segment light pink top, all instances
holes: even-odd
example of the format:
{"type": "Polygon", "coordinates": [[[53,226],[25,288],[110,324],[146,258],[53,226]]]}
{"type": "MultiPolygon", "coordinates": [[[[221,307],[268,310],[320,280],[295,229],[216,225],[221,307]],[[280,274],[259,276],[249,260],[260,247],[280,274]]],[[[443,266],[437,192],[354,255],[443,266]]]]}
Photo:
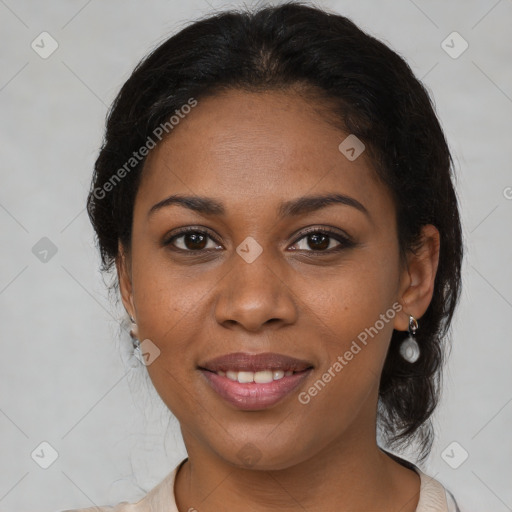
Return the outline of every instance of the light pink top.
{"type": "MultiPolygon", "coordinates": [[[[142,499],[135,503],[129,503],[124,501],[114,506],[90,507],[81,509],[67,510],[61,512],[179,512],[176,504],[174,490],[174,483],[176,475],[180,467],[187,459],[185,458],[164,479],[146,494],[142,499]]],[[[422,472],[418,467],[414,466],[414,470],[419,474],[421,482],[420,487],[420,497],[416,512],[458,512],[459,510],[455,502],[440,482],[422,472]]]]}

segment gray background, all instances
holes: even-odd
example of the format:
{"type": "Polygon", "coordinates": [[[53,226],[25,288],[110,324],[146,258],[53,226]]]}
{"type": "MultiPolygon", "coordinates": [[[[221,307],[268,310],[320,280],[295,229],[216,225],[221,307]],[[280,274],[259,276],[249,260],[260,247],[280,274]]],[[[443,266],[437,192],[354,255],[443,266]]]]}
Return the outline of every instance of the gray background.
{"type": "MultiPolygon", "coordinates": [[[[102,137],[105,111],[138,60],[160,41],[213,8],[238,5],[242,2],[171,1],[81,0],[24,1],[0,0],[0,101],[2,133],[1,155],[0,221],[2,244],[0,267],[0,311],[2,343],[0,401],[0,511],[55,510],[137,500],[186,456],[176,420],[169,414],[149,382],[144,367],[132,368],[127,335],[118,325],[123,312],[109,297],[98,270],[100,264],[84,205],[93,165],[102,137]],[[45,60],[30,45],[46,30],[60,46],[45,60]],[[58,252],[38,255],[34,247],[44,236],[51,240],[58,252]],[[46,440],[59,456],[46,470],[39,466],[50,458],[50,448],[39,445],[46,440]]],[[[317,1],[319,5],[346,15],[403,55],[431,92],[455,158],[466,245],[462,302],[454,323],[454,346],[445,374],[443,401],[435,416],[437,435],[434,449],[424,469],[452,490],[465,511],[512,511],[511,437],[512,391],[510,316],[512,312],[512,171],[512,85],[511,50],[512,1],[317,1]],[[470,46],[457,59],[449,55],[441,44],[455,30],[470,46]],[[464,449],[470,456],[456,469],[450,467],[463,460],[464,449]]],[[[451,39],[452,52],[462,49],[462,41],[451,39]]]]}

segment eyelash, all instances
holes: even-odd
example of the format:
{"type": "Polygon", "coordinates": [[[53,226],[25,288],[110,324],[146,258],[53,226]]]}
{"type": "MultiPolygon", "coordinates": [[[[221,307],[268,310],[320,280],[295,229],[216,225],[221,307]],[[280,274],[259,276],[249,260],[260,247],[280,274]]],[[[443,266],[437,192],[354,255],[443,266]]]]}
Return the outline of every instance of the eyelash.
{"type": "MultiPolygon", "coordinates": [[[[298,238],[296,238],[292,245],[296,244],[301,240],[311,234],[317,234],[326,235],[330,238],[333,238],[341,244],[336,247],[325,250],[306,250],[305,252],[316,255],[331,254],[354,246],[355,242],[348,237],[339,233],[339,232],[329,228],[312,228],[302,232],[298,238]]],[[[175,240],[189,233],[205,235],[211,239],[217,244],[220,245],[215,238],[207,231],[203,229],[199,229],[192,226],[184,228],[163,242],[164,246],[172,245],[174,250],[184,253],[194,253],[199,254],[211,251],[216,249],[203,249],[197,250],[183,249],[173,246],[173,242],[175,240]]],[[[304,251],[303,249],[295,249],[299,252],[304,251]]]]}

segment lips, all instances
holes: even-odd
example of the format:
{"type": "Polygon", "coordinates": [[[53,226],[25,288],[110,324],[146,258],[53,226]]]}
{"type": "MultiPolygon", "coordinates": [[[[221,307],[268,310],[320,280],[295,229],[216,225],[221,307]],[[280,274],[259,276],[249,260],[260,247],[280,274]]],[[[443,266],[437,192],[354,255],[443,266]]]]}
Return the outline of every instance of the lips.
{"type": "Polygon", "coordinates": [[[255,411],[273,407],[300,386],[312,371],[313,365],[307,361],[276,353],[270,353],[252,354],[239,352],[229,354],[201,363],[198,367],[203,377],[213,391],[231,405],[238,409],[255,411]]]}
{"type": "Polygon", "coordinates": [[[216,373],[220,371],[225,372],[231,371],[238,372],[242,371],[247,372],[258,372],[267,370],[300,372],[313,367],[312,363],[285,355],[276,353],[267,353],[253,354],[238,352],[221,356],[207,361],[198,365],[199,369],[211,371],[216,373]]]}
{"type": "Polygon", "coordinates": [[[283,376],[279,379],[266,383],[241,383],[230,379],[217,373],[206,370],[201,370],[202,376],[211,389],[228,404],[235,408],[240,410],[253,411],[266,409],[275,406],[287,397],[302,384],[312,371],[312,369],[307,369],[288,376],[283,376]]]}

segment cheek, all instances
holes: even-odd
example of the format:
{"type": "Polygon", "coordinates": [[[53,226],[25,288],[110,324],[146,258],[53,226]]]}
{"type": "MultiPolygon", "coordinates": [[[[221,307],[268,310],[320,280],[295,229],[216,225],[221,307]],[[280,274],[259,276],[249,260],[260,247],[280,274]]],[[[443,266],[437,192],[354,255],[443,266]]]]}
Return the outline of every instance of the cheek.
{"type": "Polygon", "coordinates": [[[132,273],[134,301],[136,306],[139,335],[141,341],[147,338],[156,344],[160,352],[157,366],[167,366],[175,375],[188,369],[186,358],[190,351],[190,344],[203,325],[207,325],[207,321],[199,322],[198,315],[203,319],[205,302],[208,298],[208,283],[206,279],[194,278],[189,267],[170,266],[170,259],[165,257],[165,249],[146,248],[140,243],[137,254],[134,250],[132,273]]]}
{"type": "Polygon", "coordinates": [[[359,318],[359,328],[363,329],[374,324],[381,314],[385,313],[392,305],[396,301],[399,288],[399,269],[398,246],[394,243],[382,243],[376,243],[362,251],[358,260],[354,265],[350,276],[346,276],[349,283],[351,296],[349,302],[355,316],[359,318]]]}
{"type": "Polygon", "coordinates": [[[141,272],[139,284],[136,289],[137,282],[134,278],[134,287],[137,291],[134,296],[137,306],[137,311],[140,319],[139,332],[147,338],[157,340],[167,348],[182,349],[181,345],[190,342],[190,338],[193,332],[199,326],[198,317],[199,309],[203,310],[205,300],[207,300],[206,292],[208,288],[204,282],[173,277],[169,274],[162,272],[155,275],[149,275],[145,277],[141,272]]]}
{"type": "Polygon", "coordinates": [[[309,306],[318,319],[319,329],[324,331],[319,338],[320,346],[324,353],[322,373],[326,373],[324,380],[328,382],[328,392],[324,398],[324,405],[328,408],[335,405],[339,401],[356,404],[376,385],[385,359],[397,311],[393,307],[398,305],[396,296],[399,274],[397,252],[368,249],[359,252],[356,257],[330,276],[328,287],[323,288],[323,293],[317,292],[310,296],[309,306]]]}
{"type": "Polygon", "coordinates": [[[309,294],[309,303],[322,318],[323,322],[333,326],[333,332],[341,335],[344,340],[348,338],[357,336],[359,332],[372,325],[378,320],[380,315],[386,312],[396,300],[399,282],[399,272],[397,252],[393,250],[379,250],[375,247],[364,247],[338,267],[333,269],[326,277],[322,287],[315,285],[310,290],[318,290],[309,294]]]}
{"type": "Polygon", "coordinates": [[[189,415],[197,423],[205,422],[205,429],[207,425],[205,413],[192,389],[195,374],[194,353],[194,340],[205,339],[204,328],[209,324],[205,317],[205,305],[207,286],[204,280],[192,279],[181,270],[171,269],[161,262],[154,263],[148,257],[138,271],[133,273],[134,297],[137,308],[139,334],[141,341],[148,339],[156,345],[157,357],[146,367],[155,389],[169,409],[180,418],[189,415]]]}

